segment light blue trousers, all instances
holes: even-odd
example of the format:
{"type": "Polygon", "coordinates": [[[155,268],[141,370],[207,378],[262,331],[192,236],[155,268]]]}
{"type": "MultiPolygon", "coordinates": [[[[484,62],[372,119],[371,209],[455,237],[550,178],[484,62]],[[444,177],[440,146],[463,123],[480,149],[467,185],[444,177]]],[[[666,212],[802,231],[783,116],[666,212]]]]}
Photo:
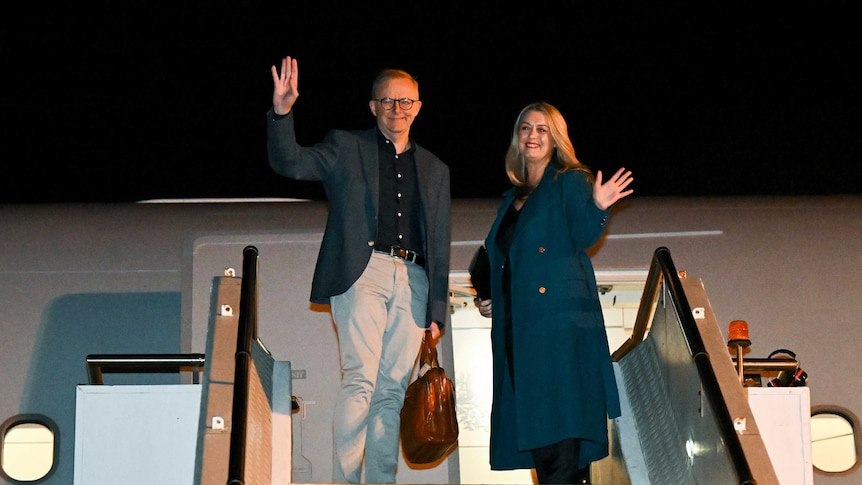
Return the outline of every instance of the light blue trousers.
{"type": "Polygon", "coordinates": [[[423,267],[385,254],[374,252],[364,273],[345,293],[330,298],[331,310],[339,340],[342,380],[333,419],[334,447],[333,483],[360,483],[363,457],[365,461],[365,479],[367,483],[394,483],[399,451],[400,412],[406,390],[423,339],[428,293],[428,279],[423,267]]]}

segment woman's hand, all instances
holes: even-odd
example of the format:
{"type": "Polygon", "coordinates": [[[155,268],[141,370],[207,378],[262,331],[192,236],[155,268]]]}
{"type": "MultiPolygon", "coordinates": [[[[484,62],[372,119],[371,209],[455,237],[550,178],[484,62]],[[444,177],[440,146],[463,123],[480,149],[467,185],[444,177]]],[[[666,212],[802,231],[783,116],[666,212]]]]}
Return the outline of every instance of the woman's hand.
{"type": "Polygon", "coordinates": [[[491,299],[483,300],[479,300],[477,297],[474,302],[478,309],[481,315],[487,318],[491,318],[492,316],[491,304],[492,300],[491,299]]]}
{"type": "Polygon", "coordinates": [[[633,193],[633,189],[624,190],[632,183],[633,179],[630,171],[625,171],[624,167],[618,170],[614,176],[609,179],[606,183],[602,184],[602,171],[597,171],[596,179],[593,188],[593,196],[594,202],[599,209],[606,210],[618,200],[633,193]]]}

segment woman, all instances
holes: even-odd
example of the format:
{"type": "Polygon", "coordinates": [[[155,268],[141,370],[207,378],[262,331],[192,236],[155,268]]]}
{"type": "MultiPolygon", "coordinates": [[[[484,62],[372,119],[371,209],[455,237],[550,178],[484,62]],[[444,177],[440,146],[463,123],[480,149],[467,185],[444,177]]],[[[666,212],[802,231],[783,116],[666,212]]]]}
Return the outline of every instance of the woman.
{"type": "Polygon", "coordinates": [[[601,170],[595,175],[577,160],[564,117],[554,106],[541,101],[524,107],[517,119],[505,161],[506,171],[514,187],[507,192],[485,242],[489,255],[491,271],[491,299],[476,302],[483,316],[492,317],[493,399],[491,418],[490,462],[493,470],[535,468],[539,483],[589,483],[589,464],[608,455],[607,419],[620,416],[620,408],[593,267],[586,251],[602,236],[612,204],[631,193],[631,172],[622,168],[604,184],[601,170]],[[491,301],[498,301],[492,316],[491,301]]]}

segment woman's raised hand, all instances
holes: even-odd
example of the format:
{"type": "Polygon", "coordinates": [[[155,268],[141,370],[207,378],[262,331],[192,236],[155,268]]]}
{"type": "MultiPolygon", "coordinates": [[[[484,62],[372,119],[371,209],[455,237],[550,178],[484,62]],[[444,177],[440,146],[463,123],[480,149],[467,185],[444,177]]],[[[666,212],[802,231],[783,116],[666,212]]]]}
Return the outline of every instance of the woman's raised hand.
{"type": "Polygon", "coordinates": [[[617,201],[633,193],[633,189],[625,190],[633,182],[631,171],[627,171],[622,167],[604,184],[601,170],[597,171],[596,179],[593,188],[593,196],[596,206],[603,210],[606,210],[617,201]]]}

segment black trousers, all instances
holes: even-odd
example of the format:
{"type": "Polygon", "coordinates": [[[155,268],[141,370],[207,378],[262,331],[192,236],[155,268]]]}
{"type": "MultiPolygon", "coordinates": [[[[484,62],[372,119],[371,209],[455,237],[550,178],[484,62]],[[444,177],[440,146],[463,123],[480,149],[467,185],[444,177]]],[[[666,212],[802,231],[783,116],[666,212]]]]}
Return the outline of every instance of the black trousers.
{"type": "Polygon", "coordinates": [[[533,459],[539,484],[590,484],[590,467],[578,468],[578,457],[580,445],[580,441],[576,439],[566,439],[560,442],[532,450],[533,459]]]}

